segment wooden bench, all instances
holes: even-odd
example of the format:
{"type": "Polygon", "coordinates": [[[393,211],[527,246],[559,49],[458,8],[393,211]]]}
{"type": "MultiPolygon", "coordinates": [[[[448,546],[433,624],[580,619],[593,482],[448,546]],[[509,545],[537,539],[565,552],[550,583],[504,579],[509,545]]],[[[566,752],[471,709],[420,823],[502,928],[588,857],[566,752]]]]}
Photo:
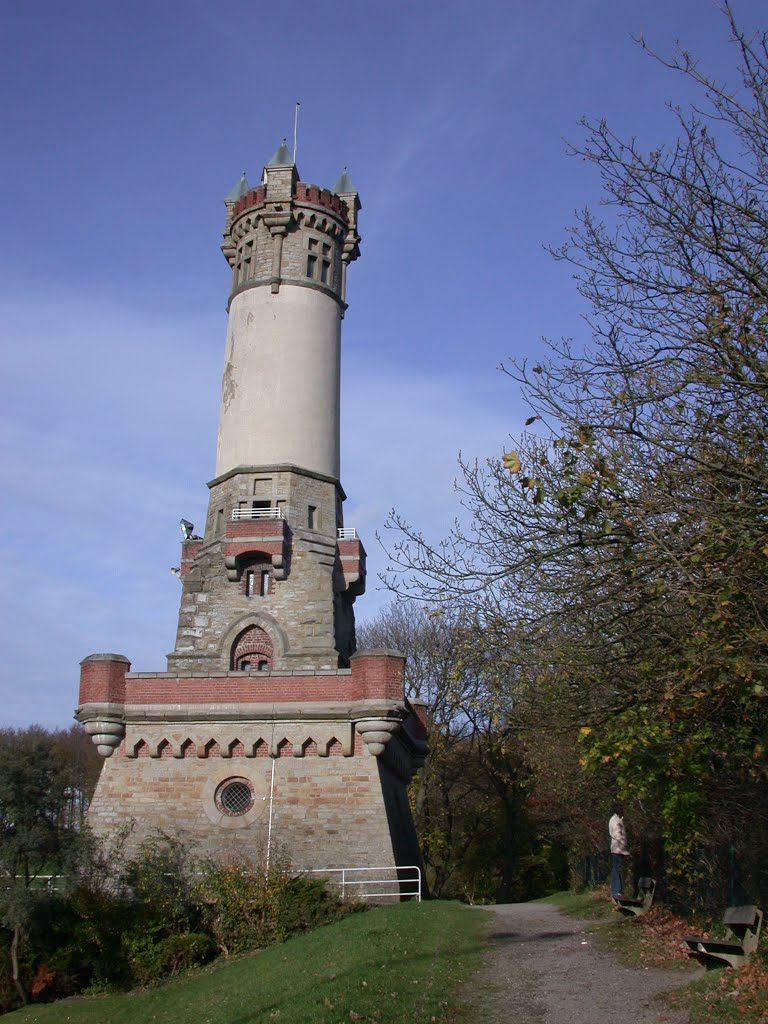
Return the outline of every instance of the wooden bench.
{"type": "Polygon", "coordinates": [[[707,959],[724,961],[734,968],[743,965],[757,948],[764,913],[754,905],[727,907],[722,920],[726,930],[726,938],[708,938],[701,936],[687,936],[684,940],[689,948],[689,953],[707,959]]]}
{"type": "Polygon", "coordinates": [[[648,877],[642,877],[638,880],[636,898],[618,897],[612,897],[617,909],[626,916],[639,917],[646,913],[652,905],[656,888],[656,881],[648,877]]]}

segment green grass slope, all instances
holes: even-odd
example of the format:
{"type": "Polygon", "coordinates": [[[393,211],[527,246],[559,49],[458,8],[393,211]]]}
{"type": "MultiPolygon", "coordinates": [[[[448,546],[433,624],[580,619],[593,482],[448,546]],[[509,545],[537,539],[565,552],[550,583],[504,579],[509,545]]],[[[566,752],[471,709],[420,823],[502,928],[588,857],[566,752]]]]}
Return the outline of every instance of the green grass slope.
{"type": "Polygon", "coordinates": [[[422,1022],[457,1022],[463,1019],[455,1001],[459,984],[478,966],[486,915],[454,903],[426,902],[381,907],[364,914],[357,914],[234,962],[223,962],[152,989],[117,995],[83,997],[50,1004],[33,1005],[6,1016],[10,1024],[112,1024],[193,1021],[197,1024],[253,1024],[276,1021],[280,1024],[338,1024],[352,1021],[391,1024],[422,1022]]]}

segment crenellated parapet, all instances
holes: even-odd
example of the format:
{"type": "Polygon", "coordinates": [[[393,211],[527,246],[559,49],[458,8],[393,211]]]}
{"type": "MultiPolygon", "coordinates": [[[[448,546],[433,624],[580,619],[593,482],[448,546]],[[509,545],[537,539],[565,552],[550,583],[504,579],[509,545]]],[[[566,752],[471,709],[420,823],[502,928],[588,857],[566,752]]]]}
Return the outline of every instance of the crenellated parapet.
{"type": "Polygon", "coordinates": [[[251,190],[234,203],[231,212],[231,219],[233,220],[239,217],[244,212],[257,208],[263,207],[266,202],[266,186],[263,185],[251,190]]]}
{"type": "Polygon", "coordinates": [[[80,701],[76,713],[104,757],[110,757],[119,747],[121,756],[161,758],[345,756],[397,754],[397,770],[410,776],[423,761],[426,751],[426,735],[422,724],[404,694],[404,657],[395,651],[381,649],[357,652],[351,659],[351,668],[332,672],[232,671],[223,676],[210,673],[131,673],[129,659],[117,654],[95,654],[81,661],[80,701]]]}
{"type": "Polygon", "coordinates": [[[222,251],[233,270],[232,298],[243,290],[268,284],[272,292],[278,294],[282,283],[318,288],[344,303],[346,288],[346,266],[359,256],[358,213],[360,209],[359,197],[344,170],[334,191],[301,181],[284,145],[264,170],[264,183],[255,188],[248,188],[246,181],[226,202],[226,219],[222,251]]]}
{"type": "MultiPolygon", "coordinates": [[[[297,181],[290,198],[298,205],[313,206],[326,209],[330,211],[346,222],[348,215],[347,205],[344,199],[327,189],[320,186],[297,181]]],[[[257,212],[266,207],[268,196],[266,184],[249,191],[234,204],[231,211],[231,218],[233,222],[243,214],[249,212],[257,212]]]]}

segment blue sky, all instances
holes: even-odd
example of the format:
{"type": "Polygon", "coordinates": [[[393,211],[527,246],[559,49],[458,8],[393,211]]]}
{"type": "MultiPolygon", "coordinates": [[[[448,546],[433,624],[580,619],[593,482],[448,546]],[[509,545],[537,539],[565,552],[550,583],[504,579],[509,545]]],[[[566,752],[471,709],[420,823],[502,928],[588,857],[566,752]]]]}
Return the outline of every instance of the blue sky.
{"type": "MultiPolygon", "coordinates": [[[[343,342],[342,481],[348,493],[345,522],[358,528],[369,553],[370,592],[357,603],[358,617],[372,614],[386,599],[374,579],[386,562],[375,538],[392,506],[436,538],[458,511],[453,489],[458,450],[471,458],[498,454],[528,415],[514,387],[496,368],[505,357],[536,355],[543,336],[583,336],[582,305],[566,267],[553,263],[542,245],[561,241],[575,210],[600,198],[595,171],[566,156],[564,139],[578,140],[580,115],[605,116],[619,133],[636,135],[648,148],[672,139],[675,125],[664,101],[687,99],[686,84],[645,57],[629,36],[643,32],[654,47],[667,53],[678,36],[716,76],[734,78],[723,18],[710,0],[415,0],[388,4],[171,0],[104,2],[29,0],[0,10],[0,84],[2,117],[0,279],[0,470],[6,487],[0,526],[0,724],[67,725],[76,702],[80,658],[97,650],[125,653],[137,671],[163,670],[174,640],[180,585],[168,568],[179,563],[179,517],[202,523],[213,469],[229,271],[219,250],[226,194],[245,168],[253,183],[282,138],[292,134],[294,102],[301,100],[297,161],[302,179],[330,187],[345,164],[361,195],[362,258],[351,268],[343,342]]],[[[760,26],[761,0],[736,0],[736,10],[746,27],[760,26]]]]}

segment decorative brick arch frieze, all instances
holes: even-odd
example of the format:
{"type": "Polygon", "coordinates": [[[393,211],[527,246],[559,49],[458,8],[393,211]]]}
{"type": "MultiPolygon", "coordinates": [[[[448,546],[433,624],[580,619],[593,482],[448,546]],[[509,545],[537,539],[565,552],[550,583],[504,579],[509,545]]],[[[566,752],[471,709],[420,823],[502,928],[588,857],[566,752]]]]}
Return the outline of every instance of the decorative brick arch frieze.
{"type": "Polygon", "coordinates": [[[233,227],[231,233],[233,239],[239,241],[246,237],[254,232],[258,231],[259,223],[264,217],[265,210],[262,208],[253,210],[247,217],[238,221],[233,227]]]}
{"type": "Polygon", "coordinates": [[[131,759],[144,758],[158,759],[163,758],[213,760],[234,760],[267,757],[279,758],[348,757],[363,754],[356,748],[353,723],[349,722],[330,721],[320,722],[283,721],[270,724],[262,723],[250,727],[242,723],[219,724],[204,728],[170,730],[166,727],[138,726],[129,727],[129,735],[123,749],[124,756],[131,759]]]}
{"type": "MultiPolygon", "coordinates": [[[[334,217],[328,217],[311,210],[298,210],[288,226],[298,228],[304,227],[324,233],[333,238],[341,238],[346,232],[346,224],[342,224],[334,217]]],[[[265,208],[261,208],[249,212],[248,216],[237,221],[231,229],[231,238],[237,242],[257,231],[261,220],[268,221],[270,212],[265,208]]]]}

